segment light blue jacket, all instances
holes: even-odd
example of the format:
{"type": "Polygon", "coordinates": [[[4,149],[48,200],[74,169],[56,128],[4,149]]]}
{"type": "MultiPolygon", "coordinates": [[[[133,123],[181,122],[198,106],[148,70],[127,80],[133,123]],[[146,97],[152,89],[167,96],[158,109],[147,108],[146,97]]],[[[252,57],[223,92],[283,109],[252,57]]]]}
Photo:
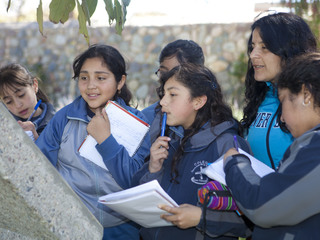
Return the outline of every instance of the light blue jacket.
{"type": "MultiPolygon", "coordinates": [[[[87,135],[86,127],[90,119],[87,113],[87,104],[82,97],[78,97],[75,101],[58,111],[44,130],[36,142],[37,145],[81,199],[104,227],[109,227],[118,225],[126,221],[126,219],[98,202],[99,197],[107,194],[119,191],[130,186],[132,177],[139,168],[143,165],[145,156],[149,155],[150,141],[148,136],[144,139],[144,143],[133,157],[129,157],[129,154],[123,146],[118,144],[112,135],[101,144],[96,145],[97,150],[102,156],[105,164],[109,170],[101,168],[85,158],[79,155],[78,149],[87,135]]],[[[123,100],[118,97],[117,101],[120,105],[145,120],[145,116],[137,110],[133,108],[126,106],[123,100]]]]}
{"type": "Polygon", "coordinates": [[[250,145],[254,156],[261,161],[267,165],[272,167],[271,161],[269,157],[268,152],[269,151],[274,163],[276,169],[279,163],[282,158],[284,153],[291,143],[292,143],[293,139],[292,135],[290,133],[286,133],[281,130],[277,121],[277,117],[276,112],[280,103],[278,99],[277,92],[269,82],[265,84],[268,84],[269,89],[264,100],[259,107],[255,121],[251,125],[248,131],[248,134],[246,138],[250,145]]]}

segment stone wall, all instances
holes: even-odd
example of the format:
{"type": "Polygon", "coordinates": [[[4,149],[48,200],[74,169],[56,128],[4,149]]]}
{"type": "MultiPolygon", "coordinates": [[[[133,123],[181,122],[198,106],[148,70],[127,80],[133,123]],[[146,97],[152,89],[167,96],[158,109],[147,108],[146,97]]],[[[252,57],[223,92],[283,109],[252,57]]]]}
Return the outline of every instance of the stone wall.
{"type": "MultiPolygon", "coordinates": [[[[213,24],[155,27],[138,27],[126,26],[121,36],[117,35],[113,27],[89,28],[90,38],[90,43],[103,43],[111,45],[119,49],[124,56],[128,64],[128,86],[138,101],[140,109],[158,99],[154,91],[157,86],[157,79],[154,73],[158,67],[158,57],[162,48],[168,43],[177,39],[191,39],[197,42],[203,49],[206,59],[206,65],[215,72],[229,101],[234,103],[234,92],[240,93],[237,89],[241,87],[241,81],[230,74],[241,53],[246,52],[246,46],[250,31],[250,24],[239,23],[235,24],[213,24]]],[[[37,23],[23,24],[0,24],[0,66],[9,62],[18,62],[25,65],[34,73],[40,76],[43,81],[44,89],[51,98],[55,106],[59,108],[72,101],[78,93],[75,83],[72,79],[72,63],[75,57],[87,48],[87,44],[83,36],[79,35],[77,22],[71,22],[66,25],[55,25],[51,23],[44,23],[45,38],[39,33],[37,23]]]]}
{"type": "Polygon", "coordinates": [[[53,166],[25,133],[4,106],[0,102],[0,130],[1,134],[0,143],[0,239],[4,239],[8,240],[15,239],[29,240],[34,239],[46,239],[85,240],[90,239],[97,240],[102,239],[103,228],[100,224],[56,170],[53,166]]]}

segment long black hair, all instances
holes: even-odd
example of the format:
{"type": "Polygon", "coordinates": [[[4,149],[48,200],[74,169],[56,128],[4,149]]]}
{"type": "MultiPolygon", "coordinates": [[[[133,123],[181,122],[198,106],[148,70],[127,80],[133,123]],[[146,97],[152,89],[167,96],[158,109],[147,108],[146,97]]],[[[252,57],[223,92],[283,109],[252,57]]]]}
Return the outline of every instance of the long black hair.
{"type": "MultiPolygon", "coordinates": [[[[121,81],[123,75],[127,76],[126,69],[126,64],[124,59],[120,52],[115,48],[111,46],[102,44],[93,44],[88,49],[78,56],[75,59],[73,63],[74,79],[78,79],[82,66],[87,59],[92,58],[101,58],[104,63],[108,68],[114,75],[115,79],[118,83],[121,81]]],[[[122,90],[115,93],[114,99],[121,97],[125,102],[128,106],[132,96],[130,91],[127,87],[126,82],[121,89],[122,90]]]]}
{"type": "Polygon", "coordinates": [[[249,57],[248,66],[245,83],[246,90],[245,91],[245,100],[246,104],[243,111],[243,118],[241,122],[244,129],[248,129],[255,118],[259,107],[266,95],[268,88],[264,82],[259,82],[254,79],[254,70],[250,58],[250,54],[252,50],[252,34],[255,29],[259,29],[260,36],[268,50],[281,58],[283,67],[287,61],[292,58],[303,53],[315,51],[317,48],[317,44],[316,39],[308,25],[302,18],[294,14],[288,13],[275,13],[277,14],[268,15],[257,20],[251,25],[251,35],[248,42],[247,52],[249,57]]]}
{"type": "Polygon", "coordinates": [[[174,68],[160,77],[160,86],[158,90],[160,100],[164,95],[164,84],[171,78],[173,78],[184,86],[189,89],[191,100],[197,97],[206,95],[207,100],[203,107],[198,110],[194,121],[187,133],[183,138],[179,147],[173,158],[171,173],[172,179],[174,182],[179,175],[177,168],[184,151],[184,147],[188,139],[198,132],[203,125],[209,121],[212,127],[225,121],[229,121],[233,120],[231,108],[224,101],[220,85],[219,85],[215,76],[209,69],[204,66],[186,63],[174,68]]]}

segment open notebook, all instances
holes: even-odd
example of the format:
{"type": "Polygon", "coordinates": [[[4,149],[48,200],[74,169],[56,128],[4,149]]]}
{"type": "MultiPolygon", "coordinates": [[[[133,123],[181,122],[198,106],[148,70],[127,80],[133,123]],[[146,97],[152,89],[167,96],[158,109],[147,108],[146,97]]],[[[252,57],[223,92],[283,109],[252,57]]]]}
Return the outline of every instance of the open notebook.
{"type": "Polygon", "coordinates": [[[173,225],[172,223],[160,218],[161,214],[170,214],[165,211],[160,209],[158,206],[162,204],[168,205],[172,207],[178,207],[178,204],[162,189],[157,180],[154,180],[147,183],[131,188],[118,192],[106,195],[99,198],[99,202],[105,205],[124,216],[146,228],[150,227],[154,227],[169,226],[173,225]]]}
{"type": "MultiPolygon", "coordinates": [[[[141,119],[132,113],[122,107],[113,101],[108,101],[105,108],[110,122],[111,133],[116,140],[119,144],[125,147],[130,157],[132,157],[138,149],[142,142],[149,129],[149,124],[145,122],[141,119]]],[[[103,168],[107,169],[100,154],[99,153],[96,148],[97,142],[92,136],[88,135],[81,145],[78,150],[81,156],[82,156],[93,162],[103,168]]]]}
{"type": "MultiPolygon", "coordinates": [[[[207,167],[203,169],[202,168],[202,173],[206,174],[209,178],[213,179],[220,182],[225,185],[226,185],[225,174],[223,166],[223,161],[224,155],[221,156],[221,157],[207,167]]],[[[261,177],[262,177],[272,172],[274,172],[274,170],[262,162],[255,158],[251,155],[239,148],[239,150],[238,148],[239,153],[246,155],[250,159],[253,170],[261,177]]]]}

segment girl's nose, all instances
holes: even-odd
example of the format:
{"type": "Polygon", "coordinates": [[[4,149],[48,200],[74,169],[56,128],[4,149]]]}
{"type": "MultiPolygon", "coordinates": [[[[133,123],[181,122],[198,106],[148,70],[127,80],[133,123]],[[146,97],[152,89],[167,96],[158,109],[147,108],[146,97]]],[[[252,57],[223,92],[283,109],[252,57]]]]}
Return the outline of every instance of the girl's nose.
{"type": "Polygon", "coordinates": [[[96,86],[94,79],[89,79],[87,88],[89,89],[93,89],[97,87],[96,86]]]}
{"type": "Polygon", "coordinates": [[[260,57],[260,51],[258,49],[254,48],[251,52],[250,55],[250,59],[252,59],[260,57]]]}
{"type": "Polygon", "coordinates": [[[22,107],[23,105],[23,101],[18,100],[14,100],[16,101],[13,103],[15,103],[15,107],[18,109],[22,107]]]}
{"type": "Polygon", "coordinates": [[[164,95],[160,101],[160,105],[162,106],[165,106],[166,102],[165,100],[165,96],[164,95]]]}

